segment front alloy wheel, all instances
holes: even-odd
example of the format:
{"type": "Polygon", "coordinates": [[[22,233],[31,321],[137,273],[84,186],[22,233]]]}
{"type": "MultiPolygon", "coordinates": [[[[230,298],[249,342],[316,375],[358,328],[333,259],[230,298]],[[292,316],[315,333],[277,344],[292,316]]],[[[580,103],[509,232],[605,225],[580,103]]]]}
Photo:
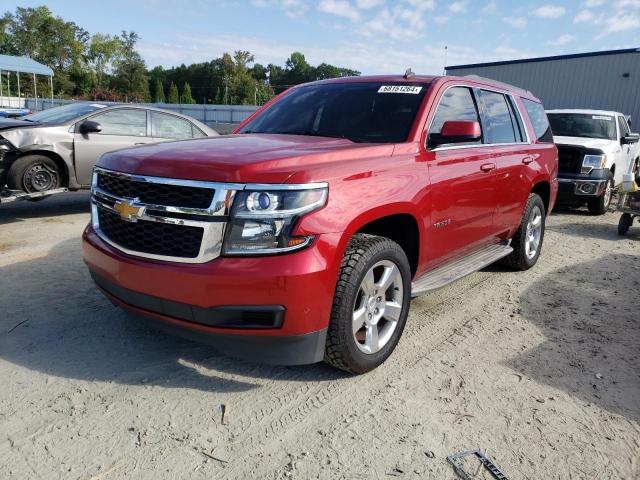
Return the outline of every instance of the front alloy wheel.
{"type": "Polygon", "coordinates": [[[356,234],[351,240],[343,257],[334,297],[325,350],[325,361],[334,366],[352,373],[360,374],[372,370],[384,362],[396,347],[405,325],[409,310],[411,281],[411,271],[405,252],[398,244],[387,238],[364,234],[356,234]]]}
{"type": "Polygon", "coordinates": [[[404,287],[399,268],[392,262],[388,260],[383,260],[372,266],[365,275],[361,283],[354,306],[353,317],[353,335],[357,346],[363,353],[370,354],[377,353],[388,343],[397,327],[402,309],[404,287]]]}

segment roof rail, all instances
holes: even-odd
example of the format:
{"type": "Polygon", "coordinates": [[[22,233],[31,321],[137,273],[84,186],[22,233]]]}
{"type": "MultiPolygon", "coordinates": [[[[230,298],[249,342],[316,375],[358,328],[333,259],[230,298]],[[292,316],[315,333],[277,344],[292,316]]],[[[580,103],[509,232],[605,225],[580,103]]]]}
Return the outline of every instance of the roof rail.
{"type": "Polygon", "coordinates": [[[517,86],[496,80],[474,74],[464,75],[465,78],[471,78],[477,80],[482,81],[513,90],[532,96],[533,96],[532,92],[517,86]]]}

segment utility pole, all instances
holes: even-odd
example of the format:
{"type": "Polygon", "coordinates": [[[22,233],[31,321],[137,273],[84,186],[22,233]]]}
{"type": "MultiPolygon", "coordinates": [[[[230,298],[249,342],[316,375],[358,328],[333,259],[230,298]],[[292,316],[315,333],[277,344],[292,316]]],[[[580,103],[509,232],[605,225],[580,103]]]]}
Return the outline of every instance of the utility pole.
{"type": "Polygon", "coordinates": [[[448,47],[446,44],[444,47],[444,62],[443,75],[446,75],[447,57],[448,47]]]}
{"type": "Polygon", "coordinates": [[[35,104],[35,109],[38,110],[38,106],[37,87],[37,81],[35,73],[33,75],[34,88],[35,104]]]}

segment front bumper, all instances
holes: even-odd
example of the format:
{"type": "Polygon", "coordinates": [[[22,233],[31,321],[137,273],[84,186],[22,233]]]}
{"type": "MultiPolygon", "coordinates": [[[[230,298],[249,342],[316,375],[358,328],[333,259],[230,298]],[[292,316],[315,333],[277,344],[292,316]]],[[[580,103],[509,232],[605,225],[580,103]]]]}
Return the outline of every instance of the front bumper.
{"type": "Polygon", "coordinates": [[[90,226],[83,234],[84,259],[101,290],[110,300],[137,316],[153,320],[157,326],[191,339],[212,344],[223,353],[275,364],[306,364],[321,361],[324,354],[324,345],[339,265],[339,255],[335,254],[341,234],[325,234],[317,236],[312,246],[298,252],[280,256],[244,258],[219,258],[203,264],[181,264],[142,259],[122,253],[99,238],[90,226]],[[256,317],[245,313],[256,311],[262,313],[263,323],[256,323],[256,317]]]}
{"type": "Polygon", "coordinates": [[[560,173],[558,179],[559,184],[558,199],[558,203],[576,202],[585,201],[590,198],[599,197],[604,193],[609,179],[609,169],[594,170],[589,174],[574,174],[560,173]]]}

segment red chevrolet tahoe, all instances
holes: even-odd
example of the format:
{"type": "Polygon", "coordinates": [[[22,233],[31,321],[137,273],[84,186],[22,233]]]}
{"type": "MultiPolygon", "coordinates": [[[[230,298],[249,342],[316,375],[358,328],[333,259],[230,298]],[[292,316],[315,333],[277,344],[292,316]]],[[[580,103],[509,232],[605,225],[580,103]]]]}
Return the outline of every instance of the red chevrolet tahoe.
{"type": "Polygon", "coordinates": [[[103,155],[93,176],[91,223],[84,233],[84,258],[98,287],[115,303],[138,318],[152,319],[154,324],[197,340],[209,342],[222,352],[278,364],[305,364],[322,361],[356,374],[368,371],[383,363],[395,348],[405,326],[412,297],[437,289],[498,260],[522,271],[536,264],[542,247],[546,220],[557,195],[557,153],[542,104],[528,92],[482,78],[406,76],[354,77],[315,82],[291,88],[252,115],[232,135],[138,147],[103,155]]]}

